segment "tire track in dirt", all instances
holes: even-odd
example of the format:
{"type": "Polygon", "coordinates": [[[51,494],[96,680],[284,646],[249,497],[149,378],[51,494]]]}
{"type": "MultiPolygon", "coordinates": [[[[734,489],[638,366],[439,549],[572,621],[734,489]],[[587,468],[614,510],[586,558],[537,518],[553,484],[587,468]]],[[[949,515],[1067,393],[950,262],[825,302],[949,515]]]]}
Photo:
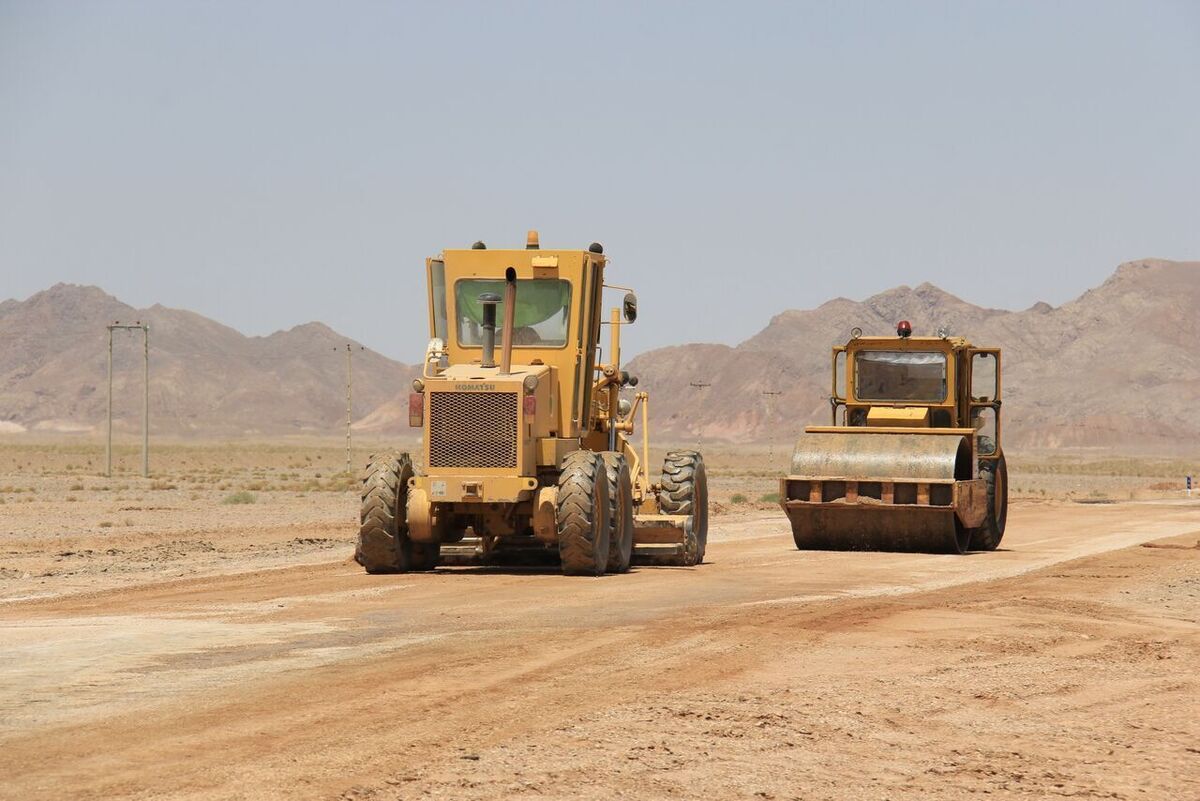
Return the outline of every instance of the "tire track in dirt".
{"type": "MultiPolygon", "coordinates": [[[[993,604],[1036,574],[1003,579],[1004,570],[1022,573],[1087,552],[1200,527],[1200,517],[1190,506],[1088,510],[1052,507],[1014,511],[1012,551],[964,558],[879,554],[799,554],[762,530],[781,525],[769,519],[717,522],[735,528],[710,542],[712,563],[693,570],[641,570],[634,574],[581,581],[537,571],[451,570],[428,576],[366,577],[346,561],[164,583],[0,606],[0,636],[11,645],[24,626],[101,625],[115,617],[150,636],[131,638],[130,651],[95,654],[79,666],[80,634],[68,628],[22,652],[28,669],[35,651],[44,664],[64,663],[64,678],[43,698],[58,714],[41,713],[21,703],[37,685],[36,670],[23,673],[27,685],[0,690],[0,706],[26,715],[20,729],[0,730],[0,766],[11,779],[1,796],[26,798],[79,797],[327,797],[357,786],[360,794],[391,798],[421,788],[470,797],[472,789],[455,784],[455,769],[496,796],[535,792],[503,785],[469,758],[528,741],[536,746],[524,769],[557,794],[573,794],[556,776],[575,775],[569,763],[559,770],[537,760],[537,753],[576,735],[604,742],[608,760],[636,761],[614,752],[623,731],[646,733],[637,719],[649,698],[691,719],[707,704],[766,715],[807,661],[839,638],[860,638],[818,659],[827,672],[846,659],[858,675],[867,665],[905,682],[930,662],[898,659],[858,633],[884,629],[903,643],[912,626],[887,623],[918,614],[920,640],[934,653],[957,654],[958,644],[936,641],[927,630],[931,620],[955,619],[967,597],[993,604]],[[163,622],[180,627],[209,626],[192,639],[156,646],[149,625],[163,622]],[[1049,542],[1023,551],[1024,538],[1049,542]],[[93,672],[73,681],[78,666],[93,672]],[[738,697],[729,687],[753,688],[738,697]]],[[[884,687],[838,682],[841,698],[886,705],[884,687]]],[[[704,785],[659,783],[656,792],[670,794],[704,785]]],[[[597,769],[628,792],[628,774],[597,769]]],[[[594,797],[608,797],[609,785],[581,782],[594,797]]],[[[921,718],[907,709],[901,728],[921,718]]],[[[1001,625],[1005,642],[1021,640],[1001,625]]],[[[686,769],[708,775],[688,757],[686,769]]]]}

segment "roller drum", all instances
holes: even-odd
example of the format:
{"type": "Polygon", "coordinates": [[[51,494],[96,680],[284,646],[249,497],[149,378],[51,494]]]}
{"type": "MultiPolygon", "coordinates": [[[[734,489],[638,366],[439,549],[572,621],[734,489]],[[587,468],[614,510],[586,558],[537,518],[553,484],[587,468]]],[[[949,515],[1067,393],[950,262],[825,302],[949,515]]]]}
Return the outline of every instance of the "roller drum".
{"type": "Polygon", "coordinates": [[[967,549],[971,531],[963,526],[954,508],[954,483],[973,479],[972,449],[967,436],[946,434],[901,434],[849,431],[845,433],[814,433],[802,435],[797,443],[781,500],[790,520],[797,548],[804,550],[868,550],[943,553],[961,553],[967,549]],[[916,495],[917,485],[926,485],[923,504],[916,495]],[[911,500],[904,495],[911,490],[911,500]]]}

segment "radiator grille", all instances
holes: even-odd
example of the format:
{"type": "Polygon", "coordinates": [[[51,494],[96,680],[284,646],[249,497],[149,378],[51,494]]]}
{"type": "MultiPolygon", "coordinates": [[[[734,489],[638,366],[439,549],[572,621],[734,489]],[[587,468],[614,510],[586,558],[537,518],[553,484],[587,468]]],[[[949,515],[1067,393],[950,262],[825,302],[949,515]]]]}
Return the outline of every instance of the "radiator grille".
{"type": "Polygon", "coordinates": [[[431,392],[429,407],[429,467],[458,468],[517,468],[518,411],[518,395],[514,393],[480,392],[431,392]]]}

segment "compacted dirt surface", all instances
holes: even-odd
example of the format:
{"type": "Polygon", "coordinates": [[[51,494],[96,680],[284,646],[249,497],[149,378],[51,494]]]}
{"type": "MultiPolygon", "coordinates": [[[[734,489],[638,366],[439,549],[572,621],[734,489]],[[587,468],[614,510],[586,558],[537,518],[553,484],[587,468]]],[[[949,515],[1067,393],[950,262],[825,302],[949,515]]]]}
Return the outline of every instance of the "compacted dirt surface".
{"type": "Polygon", "coordinates": [[[1025,502],[1013,505],[1002,551],[961,556],[797,552],[781,513],[760,511],[714,517],[707,564],[692,569],[642,568],[622,577],[564,578],[553,569],[445,568],[423,575],[367,576],[349,560],[353,530],[339,494],[283,522],[268,510],[234,511],[199,528],[159,529],[136,509],[124,530],[71,539],[23,523],[10,505],[0,603],[0,797],[13,799],[110,798],[453,798],[954,799],[969,797],[1200,798],[1200,502],[1097,503],[1025,502]]]}

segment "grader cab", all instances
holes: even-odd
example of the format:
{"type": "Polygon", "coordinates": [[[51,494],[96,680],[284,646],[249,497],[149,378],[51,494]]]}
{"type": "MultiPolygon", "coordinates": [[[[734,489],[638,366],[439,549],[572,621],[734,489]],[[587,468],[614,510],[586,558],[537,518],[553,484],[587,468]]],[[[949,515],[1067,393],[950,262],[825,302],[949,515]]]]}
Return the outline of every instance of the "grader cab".
{"type": "Polygon", "coordinates": [[[442,547],[469,541],[484,562],[529,552],[558,554],[564,573],[588,575],[627,571],[632,561],[691,566],[703,560],[707,534],[707,486],[704,461],[697,451],[669,452],[659,475],[649,472],[648,398],[644,391],[623,399],[622,390],[636,386],[638,380],[620,367],[620,332],[637,317],[637,298],[629,289],[605,285],[606,256],[597,242],[585,250],[541,250],[536,231],[530,231],[525,250],[490,250],[482,243],[427,259],[430,336],[421,379],[414,380],[409,402],[409,425],[423,429],[424,469],[418,472],[409,454],[391,451],[373,456],[363,476],[361,518],[356,560],[370,573],[430,570],[438,565],[442,547]],[[625,291],[620,306],[603,320],[604,289],[625,291]],[[629,441],[639,416],[643,427],[640,450],[629,441]],[[609,326],[609,349],[603,353],[600,333],[609,326]]]}
{"type": "Polygon", "coordinates": [[[796,444],[789,473],[781,482],[780,502],[790,520],[797,549],[916,551],[962,553],[968,550],[995,550],[1004,534],[1007,511],[1007,469],[1000,438],[1001,381],[999,349],[974,347],[964,339],[949,336],[913,337],[910,323],[901,320],[895,337],[863,337],[857,328],[847,344],[833,348],[832,426],[808,427],[796,444]]]}

